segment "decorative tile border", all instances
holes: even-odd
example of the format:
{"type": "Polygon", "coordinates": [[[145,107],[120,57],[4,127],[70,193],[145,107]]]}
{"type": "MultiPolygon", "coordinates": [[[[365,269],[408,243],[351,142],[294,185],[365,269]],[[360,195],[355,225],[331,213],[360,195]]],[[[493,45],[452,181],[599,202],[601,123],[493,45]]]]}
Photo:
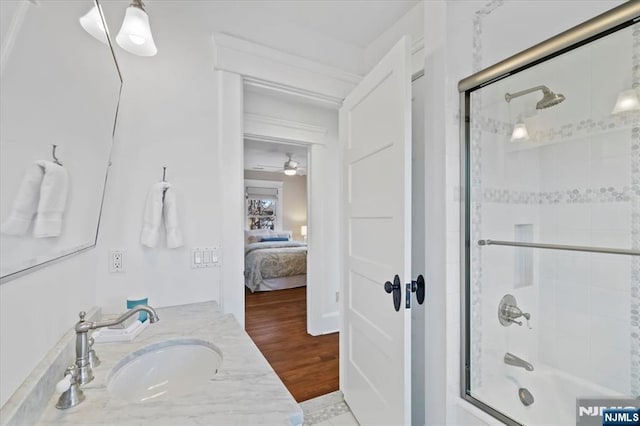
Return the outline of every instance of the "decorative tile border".
{"type": "Polygon", "coordinates": [[[538,192],[501,189],[491,188],[485,188],[482,192],[482,201],[488,203],[521,204],[528,204],[541,205],[545,204],[578,203],[603,203],[626,202],[636,199],[640,199],[640,185],[633,185],[632,187],[626,186],[621,188],[607,187],[594,188],[570,189],[559,191],[538,192]]]}
{"type": "MultiPolygon", "coordinates": [[[[630,369],[630,385],[631,395],[640,396],[640,257],[634,256],[631,261],[630,315],[630,358],[631,362],[630,369]]],[[[631,135],[631,183],[636,192],[640,186],[640,118],[634,114],[631,135]]],[[[637,89],[640,85],[640,23],[633,26],[632,81],[632,87],[637,89]]],[[[640,197],[633,197],[631,209],[632,218],[631,223],[632,249],[640,249],[640,197]]]]}
{"type": "MultiPolygon", "coordinates": [[[[470,322],[471,344],[470,350],[471,364],[471,389],[478,389],[482,384],[482,286],[482,252],[479,246],[472,245],[470,256],[471,302],[470,322]]],[[[474,94],[474,107],[471,112],[471,156],[470,189],[472,196],[471,200],[481,200],[471,202],[471,240],[477,240],[481,238],[480,233],[482,222],[482,198],[477,196],[482,195],[482,134],[483,118],[479,113],[482,109],[482,94],[480,90],[474,94]]],[[[474,72],[480,71],[483,67],[482,58],[482,19],[504,4],[504,0],[492,0],[476,12],[473,18],[473,33],[472,66],[474,72]]]]}
{"type": "MultiPolygon", "coordinates": [[[[566,139],[593,136],[599,132],[607,132],[621,130],[633,127],[640,114],[640,113],[630,113],[615,115],[609,115],[597,120],[589,118],[580,120],[573,123],[568,123],[558,127],[541,130],[529,130],[530,140],[542,144],[547,144],[561,141],[566,139]]],[[[478,116],[479,130],[488,133],[508,137],[512,134],[514,123],[502,121],[490,117],[478,116]]]]}
{"type": "Polygon", "coordinates": [[[352,412],[344,401],[343,393],[340,390],[335,392],[305,401],[299,404],[303,411],[304,417],[304,426],[309,426],[318,424],[326,421],[343,414],[352,412]]]}

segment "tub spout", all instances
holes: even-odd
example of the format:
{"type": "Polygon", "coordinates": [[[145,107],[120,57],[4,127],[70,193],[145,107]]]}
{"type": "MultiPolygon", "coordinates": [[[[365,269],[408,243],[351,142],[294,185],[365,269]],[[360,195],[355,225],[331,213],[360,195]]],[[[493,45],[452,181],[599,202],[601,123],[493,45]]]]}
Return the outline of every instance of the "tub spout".
{"type": "Polygon", "coordinates": [[[532,364],[508,352],[507,352],[504,357],[504,361],[506,364],[514,366],[523,368],[528,371],[534,371],[534,368],[532,364]]]}

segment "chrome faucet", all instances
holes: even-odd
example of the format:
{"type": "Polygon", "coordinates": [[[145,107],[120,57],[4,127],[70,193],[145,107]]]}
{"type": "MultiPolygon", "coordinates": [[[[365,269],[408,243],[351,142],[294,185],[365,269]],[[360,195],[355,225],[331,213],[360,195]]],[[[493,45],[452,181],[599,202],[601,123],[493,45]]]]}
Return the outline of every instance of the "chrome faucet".
{"type": "MultiPolygon", "coordinates": [[[[93,380],[92,366],[90,353],[92,350],[88,336],[89,331],[101,328],[113,326],[121,323],[133,315],[143,311],[148,313],[150,323],[156,323],[159,319],[157,313],[152,307],[145,305],[139,305],[124,313],[119,317],[113,320],[98,322],[90,322],[85,320],[86,313],[83,311],[79,313],[80,320],[75,324],[76,340],[76,359],[75,364],[77,368],[77,384],[83,385],[93,380]]],[[[92,356],[97,358],[94,351],[92,356]]]]}
{"type": "Polygon", "coordinates": [[[533,371],[534,369],[533,365],[530,363],[508,352],[507,352],[504,357],[504,362],[509,365],[510,365],[523,368],[528,371],[533,371]]]}

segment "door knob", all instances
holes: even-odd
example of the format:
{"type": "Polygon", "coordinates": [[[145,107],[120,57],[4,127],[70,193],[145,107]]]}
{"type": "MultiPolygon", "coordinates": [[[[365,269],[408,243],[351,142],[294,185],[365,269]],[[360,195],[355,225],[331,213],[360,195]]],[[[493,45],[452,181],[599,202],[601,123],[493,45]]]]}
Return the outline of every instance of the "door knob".
{"type": "Polygon", "coordinates": [[[398,311],[400,310],[401,298],[401,285],[399,276],[395,275],[394,279],[393,284],[389,281],[385,282],[384,287],[385,291],[390,294],[393,293],[393,302],[395,310],[398,311]]]}
{"type": "Polygon", "coordinates": [[[418,275],[417,279],[411,283],[411,290],[416,293],[416,296],[418,304],[423,304],[425,297],[425,281],[423,275],[418,275]]]}

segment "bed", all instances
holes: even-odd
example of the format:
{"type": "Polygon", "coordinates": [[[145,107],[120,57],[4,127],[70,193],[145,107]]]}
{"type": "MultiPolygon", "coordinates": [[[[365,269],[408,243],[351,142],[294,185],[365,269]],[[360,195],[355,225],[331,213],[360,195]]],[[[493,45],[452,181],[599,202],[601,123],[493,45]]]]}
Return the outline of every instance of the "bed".
{"type": "Polygon", "coordinates": [[[307,247],[305,242],[291,241],[291,233],[286,231],[280,232],[259,230],[258,232],[252,231],[246,231],[245,252],[245,285],[251,292],[276,290],[306,286],[306,269],[307,247]]]}

